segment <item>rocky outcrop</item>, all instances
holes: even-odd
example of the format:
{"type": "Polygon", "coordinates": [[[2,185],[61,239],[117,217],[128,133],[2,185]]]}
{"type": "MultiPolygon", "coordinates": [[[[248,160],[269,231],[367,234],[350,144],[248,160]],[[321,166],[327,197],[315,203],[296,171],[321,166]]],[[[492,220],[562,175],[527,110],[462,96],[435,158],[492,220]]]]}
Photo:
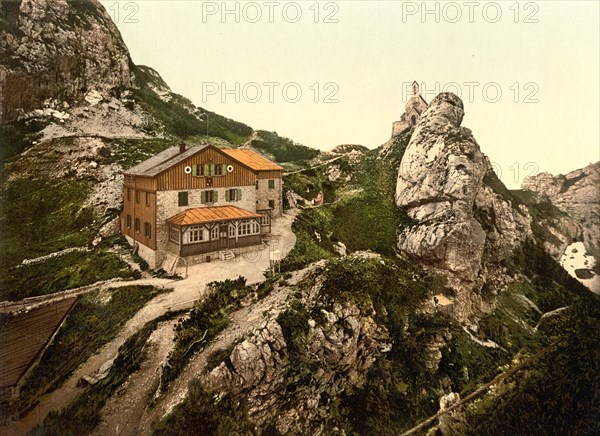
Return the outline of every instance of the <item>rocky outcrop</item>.
{"type": "Polygon", "coordinates": [[[457,292],[456,314],[463,320],[479,309],[480,302],[477,292],[485,282],[505,279],[498,263],[512,254],[513,250],[531,234],[530,223],[531,219],[525,206],[513,204],[511,196],[494,174],[489,159],[483,155],[470,130],[461,126],[464,113],[462,101],[452,93],[442,93],[435,98],[418,123],[400,163],[396,187],[396,204],[405,209],[410,217],[419,224],[402,231],[397,245],[402,253],[443,273],[457,292]]]}
{"type": "Polygon", "coordinates": [[[329,410],[328,398],[336,398],[343,392],[362,385],[369,369],[380,352],[388,351],[391,347],[390,340],[385,329],[377,325],[368,314],[362,313],[355,305],[335,303],[329,310],[320,308],[318,319],[308,319],[302,360],[298,360],[298,355],[290,355],[290,344],[286,343],[282,328],[273,318],[249,335],[245,340],[234,347],[228,359],[203,377],[201,381],[206,391],[212,394],[229,394],[243,401],[248,419],[260,429],[272,424],[280,434],[314,434],[322,429],[329,410]],[[291,389],[295,385],[301,387],[291,389]]]}
{"type": "Polygon", "coordinates": [[[18,1],[1,2],[1,13],[5,25],[0,33],[0,88],[11,91],[0,93],[0,122],[10,121],[27,112],[43,107],[46,100],[51,99],[69,103],[82,101],[88,93],[108,94],[116,88],[130,85],[132,63],[127,49],[116,27],[102,5],[96,0],[77,1],[69,0],[22,0],[18,1]]]}
{"type": "Polygon", "coordinates": [[[528,201],[528,205],[536,212],[538,237],[547,252],[563,266],[568,273],[594,292],[600,292],[600,240],[600,161],[565,175],[554,176],[548,173],[543,173],[526,178],[522,185],[523,195],[528,201]]]}
{"type": "Polygon", "coordinates": [[[576,220],[581,226],[583,230],[583,240],[587,248],[600,247],[600,161],[587,167],[569,173],[565,175],[559,175],[555,176],[548,173],[543,173],[526,178],[522,185],[522,189],[536,193],[532,200],[537,203],[549,202],[576,220]]]}

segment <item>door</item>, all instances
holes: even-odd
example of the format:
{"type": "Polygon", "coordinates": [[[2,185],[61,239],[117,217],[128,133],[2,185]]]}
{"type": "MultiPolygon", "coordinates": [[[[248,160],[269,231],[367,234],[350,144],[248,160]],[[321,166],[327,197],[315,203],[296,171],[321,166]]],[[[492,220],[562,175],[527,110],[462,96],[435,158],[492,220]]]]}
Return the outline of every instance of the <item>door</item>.
{"type": "Polygon", "coordinates": [[[220,248],[226,248],[228,247],[229,237],[228,238],[229,224],[227,223],[223,223],[225,224],[220,224],[219,228],[220,244],[220,248]]]}

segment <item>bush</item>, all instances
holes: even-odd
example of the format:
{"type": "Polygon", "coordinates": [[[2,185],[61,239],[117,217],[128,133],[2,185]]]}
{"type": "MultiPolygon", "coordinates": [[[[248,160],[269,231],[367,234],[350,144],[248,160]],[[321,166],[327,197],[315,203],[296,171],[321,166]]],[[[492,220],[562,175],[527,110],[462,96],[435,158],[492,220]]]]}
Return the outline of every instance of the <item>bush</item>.
{"type": "Polygon", "coordinates": [[[237,279],[233,280],[228,279],[221,282],[213,282],[208,285],[210,292],[205,298],[195,304],[190,312],[189,317],[176,326],[176,344],[169,356],[162,375],[161,385],[163,389],[179,375],[193,354],[207,344],[229,325],[229,314],[239,308],[242,300],[252,289],[246,285],[246,279],[241,276],[237,279]]]}
{"type": "Polygon", "coordinates": [[[251,144],[253,148],[263,152],[274,157],[277,162],[286,162],[306,160],[312,159],[319,155],[320,151],[303,145],[295,143],[291,140],[287,138],[281,137],[275,132],[261,131],[256,131],[260,139],[252,140],[251,144]]]}

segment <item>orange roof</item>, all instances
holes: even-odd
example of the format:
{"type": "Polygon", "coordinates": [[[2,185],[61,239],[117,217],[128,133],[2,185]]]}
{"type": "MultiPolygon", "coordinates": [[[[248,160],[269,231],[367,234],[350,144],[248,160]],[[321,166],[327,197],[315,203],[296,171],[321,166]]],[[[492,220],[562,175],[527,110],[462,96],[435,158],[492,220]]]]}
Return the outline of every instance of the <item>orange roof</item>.
{"type": "Polygon", "coordinates": [[[241,220],[260,218],[262,216],[250,211],[233,206],[220,206],[216,207],[207,207],[191,209],[186,210],[167,219],[168,223],[180,226],[193,225],[224,221],[241,220]]]}
{"type": "Polygon", "coordinates": [[[256,171],[283,170],[283,168],[251,149],[220,149],[225,153],[236,160],[256,171]]]}

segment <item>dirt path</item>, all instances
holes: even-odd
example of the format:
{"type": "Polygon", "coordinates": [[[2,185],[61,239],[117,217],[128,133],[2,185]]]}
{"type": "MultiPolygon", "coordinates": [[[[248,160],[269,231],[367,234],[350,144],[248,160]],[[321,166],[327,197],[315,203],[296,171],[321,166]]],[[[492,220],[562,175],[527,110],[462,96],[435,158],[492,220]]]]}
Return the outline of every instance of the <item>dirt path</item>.
{"type": "MultiPolygon", "coordinates": [[[[213,340],[206,348],[195,354],[180,374],[171,384],[169,388],[158,401],[156,405],[145,415],[138,429],[138,434],[144,435],[151,434],[152,425],[170,411],[187,397],[189,383],[200,376],[203,372],[208,358],[213,352],[227,348],[253,331],[267,325],[268,319],[264,317],[267,312],[270,318],[275,317],[285,308],[286,300],[293,287],[287,286],[283,288],[277,288],[270,294],[263,299],[231,314],[230,319],[230,325],[213,340]]],[[[304,276],[304,271],[295,272],[288,282],[291,286],[297,283],[298,279],[304,276]]]]}
{"type": "Polygon", "coordinates": [[[348,156],[345,154],[322,162],[318,164],[311,167],[305,168],[299,170],[295,170],[290,172],[285,172],[284,171],[283,176],[287,176],[299,173],[317,168],[324,166],[330,163],[331,163],[348,156]]]}
{"type": "Polygon", "coordinates": [[[298,212],[293,210],[273,222],[272,230],[268,247],[255,253],[249,253],[226,262],[218,261],[189,266],[186,279],[177,281],[153,278],[130,281],[122,281],[111,283],[110,287],[117,287],[133,285],[149,285],[166,288],[172,288],[173,292],[160,295],[149,302],[129,320],[115,339],[105,345],[93,356],[78,368],[66,382],[54,391],[43,397],[38,405],[19,421],[0,428],[0,434],[19,435],[25,434],[44,420],[50,411],[58,411],[72,402],[75,397],[84,390],[76,385],[84,375],[94,375],[104,363],[115,357],[121,345],[147,322],[157,318],[170,310],[191,308],[196,301],[203,297],[207,283],[236,278],[240,275],[246,277],[248,283],[258,283],[264,281],[263,272],[269,267],[271,250],[279,250],[284,257],[295,244],[296,238],[290,228],[298,212]]]}
{"type": "Polygon", "coordinates": [[[122,385],[103,408],[101,414],[102,421],[92,434],[96,436],[109,435],[136,435],[138,431],[138,426],[150,400],[158,386],[160,374],[158,370],[160,366],[174,346],[174,327],[179,319],[174,319],[160,324],[150,337],[144,348],[147,358],[143,361],[139,370],[132,374],[128,380],[122,385]]]}

